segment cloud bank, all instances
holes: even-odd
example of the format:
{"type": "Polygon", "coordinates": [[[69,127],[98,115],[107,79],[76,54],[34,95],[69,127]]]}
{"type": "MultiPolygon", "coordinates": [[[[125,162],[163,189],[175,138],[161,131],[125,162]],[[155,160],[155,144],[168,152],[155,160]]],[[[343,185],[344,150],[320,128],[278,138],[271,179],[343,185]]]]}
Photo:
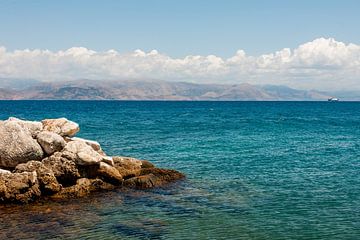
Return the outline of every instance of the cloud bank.
{"type": "Polygon", "coordinates": [[[324,90],[360,89],[360,45],[343,43],[333,39],[318,38],[313,41],[305,43],[294,49],[285,48],[276,52],[259,56],[249,56],[242,50],[237,51],[235,55],[226,59],[214,55],[204,56],[187,56],[183,58],[174,58],[154,50],[147,52],[140,50],[128,53],[120,53],[115,50],[111,50],[104,52],[98,52],[82,47],[74,47],[64,51],[55,52],[47,50],[23,50],[7,51],[5,47],[0,47],[0,78],[29,78],[47,81],[66,80],[83,78],[94,79],[159,79],[169,81],[186,81],[200,83],[241,83],[286,85],[299,88],[309,89],[314,88],[324,90]]]}

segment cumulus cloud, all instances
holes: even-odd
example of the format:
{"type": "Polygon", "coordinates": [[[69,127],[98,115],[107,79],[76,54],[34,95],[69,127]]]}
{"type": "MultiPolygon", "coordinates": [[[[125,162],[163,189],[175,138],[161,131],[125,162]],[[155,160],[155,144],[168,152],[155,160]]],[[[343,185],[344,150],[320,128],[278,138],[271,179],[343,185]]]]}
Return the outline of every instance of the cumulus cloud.
{"type": "Polygon", "coordinates": [[[276,52],[259,56],[249,56],[242,50],[237,51],[234,56],[226,59],[213,55],[205,56],[193,55],[182,58],[174,58],[154,50],[147,52],[140,50],[128,53],[120,53],[115,50],[100,52],[81,47],[74,47],[64,51],[55,52],[47,50],[23,50],[7,51],[5,47],[0,47],[0,78],[30,78],[48,81],[65,80],[84,78],[93,79],[116,79],[133,78],[160,79],[170,81],[188,81],[200,83],[240,83],[245,82],[255,84],[279,84],[302,88],[314,88],[326,90],[343,89],[360,89],[360,45],[343,43],[332,39],[319,38],[301,45],[294,49],[285,48],[276,52]]]}

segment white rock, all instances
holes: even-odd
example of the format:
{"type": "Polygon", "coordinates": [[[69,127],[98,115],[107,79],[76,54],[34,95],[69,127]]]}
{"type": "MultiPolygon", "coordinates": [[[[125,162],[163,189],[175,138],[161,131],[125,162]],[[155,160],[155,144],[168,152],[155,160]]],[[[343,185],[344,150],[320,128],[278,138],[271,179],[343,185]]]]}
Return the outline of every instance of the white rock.
{"type": "Polygon", "coordinates": [[[83,141],[71,141],[66,144],[66,145],[63,151],[63,154],[69,156],[75,156],[75,160],[76,164],[81,165],[90,165],[99,164],[102,160],[104,156],[101,155],[97,152],[90,146],[88,145],[83,141]]]}
{"type": "Polygon", "coordinates": [[[41,122],[33,121],[28,121],[19,119],[14,117],[10,117],[9,119],[4,122],[8,122],[7,121],[15,122],[20,125],[24,129],[29,131],[33,138],[36,137],[37,134],[43,130],[43,126],[41,122]]]}
{"type": "Polygon", "coordinates": [[[48,119],[42,120],[43,128],[44,130],[56,133],[62,136],[67,136],[71,137],[75,135],[80,129],[78,124],[65,118],[60,118],[58,119],[48,119]]]}
{"type": "Polygon", "coordinates": [[[41,147],[36,140],[32,138],[30,131],[21,126],[18,122],[14,121],[5,121],[0,123],[0,166],[7,167],[14,167],[20,163],[24,163],[31,160],[41,160],[43,156],[43,151],[41,147]]]}
{"type": "Polygon", "coordinates": [[[7,170],[1,169],[0,170],[0,174],[11,174],[11,172],[7,170]]]}
{"type": "Polygon", "coordinates": [[[41,131],[37,136],[37,140],[40,145],[41,145],[45,152],[49,155],[53,154],[55,152],[61,151],[65,146],[65,140],[59,135],[53,132],[45,131],[41,131]]]}
{"type": "Polygon", "coordinates": [[[96,151],[101,154],[103,154],[103,152],[100,145],[97,141],[90,140],[77,137],[71,137],[73,138],[68,138],[68,141],[82,141],[86,143],[86,144],[90,146],[96,151]]]}

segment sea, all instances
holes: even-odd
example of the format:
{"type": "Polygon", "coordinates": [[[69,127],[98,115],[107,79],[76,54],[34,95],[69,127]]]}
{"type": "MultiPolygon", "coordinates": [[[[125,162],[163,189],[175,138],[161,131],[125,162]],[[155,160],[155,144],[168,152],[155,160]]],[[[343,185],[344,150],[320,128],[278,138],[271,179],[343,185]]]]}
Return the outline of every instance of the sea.
{"type": "Polygon", "coordinates": [[[186,179],[160,188],[136,191],[123,189],[92,194],[88,197],[57,202],[37,202],[25,205],[0,206],[0,239],[200,239],[360,239],[360,102],[223,102],[201,101],[0,101],[0,119],[6,119],[11,116],[31,120],[65,117],[80,124],[81,130],[77,136],[98,141],[108,155],[129,156],[153,161],[158,167],[176,169],[186,174],[186,179]]]}

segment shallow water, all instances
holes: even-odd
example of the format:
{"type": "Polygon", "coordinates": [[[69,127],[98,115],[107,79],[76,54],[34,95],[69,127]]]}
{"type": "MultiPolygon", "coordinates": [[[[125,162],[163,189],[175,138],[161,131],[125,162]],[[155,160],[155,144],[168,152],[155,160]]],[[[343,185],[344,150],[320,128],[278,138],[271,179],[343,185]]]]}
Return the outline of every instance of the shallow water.
{"type": "Polygon", "coordinates": [[[5,119],[11,116],[36,120],[45,118],[66,117],[79,123],[82,129],[78,136],[99,141],[107,153],[113,155],[126,155],[150,160],[161,167],[172,168],[182,171],[187,175],[187,179],[163,188],[137,192],[120,190],[92,195],[86,198],[54,203],[37,203],[32,205],[0,207],[0,239],[199,239],[356,239],[360,234],[360,103],[344,102],[333,103],[323,102],[186,102],[62,101],[0,101],[0,118],[5,119]]]}

